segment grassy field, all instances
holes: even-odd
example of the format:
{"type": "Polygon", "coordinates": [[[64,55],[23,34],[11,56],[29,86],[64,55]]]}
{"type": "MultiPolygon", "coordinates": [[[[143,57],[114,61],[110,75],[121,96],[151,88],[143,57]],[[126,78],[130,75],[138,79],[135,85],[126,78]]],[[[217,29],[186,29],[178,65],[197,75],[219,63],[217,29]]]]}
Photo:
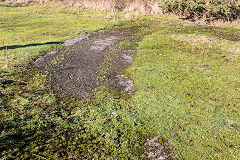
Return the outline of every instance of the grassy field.
{"type": "Polygon", "coordinates": [[[240,32],[238,24],[225,24],[220,27],[194,24],[189,22],[183,21],[171,16],[154,17],[152,16],[138,17],[132,21],[120,19],[109,21],[105,20],[106,13],[94,12],[87,11],[76,13],[49,7],[33,6],[22,7],[0,6],[1,61],[0,82],[0,103],[1,107],[0,118],[1,135],[0,140],[0,151],[2,159],[35,159],[41,157],[49,159],[105,159],[140,159],[147,139],[160,135],[162,139],[162,144],[169,144],[173,159],[237,159],[240,155],[240,136],[239,132],[240,122],[239,116],[240,80],[239,72],[240,66],[240,32]],[[129,69],[125,71],[134,81],[137,90],[131,99],[122,98],[116,93],[110,92],[108,86],[100,87],[91,100],[80,100],[75,97],[55,95],[50,88],[50,73],[46,71],[39,71],[31,65],[32,61],[47,52],[64,40],[74,37],[87,31],[93,31],[120,24],[124,27],[138,27],[139,31],[119,46],[131,49],[137,49],[134,62],[129,69]],[[95,123],[83,124],[82,122],[102,119],[117,116],[112,119],[99,121],[95,123]],[[132,39],[141,39],[138,43],[132,43],[132,39]]]}
{"type": "MultiPolygon", "coordinates": [[[[0,40],[1,50],[8,48],[7,49],[8,57],[10,61],[14,64],[25,62],[33,59],[39,56],[39,52],[43,52],[45,50],[49,50],[50,46],[56,46],[56,44],[59,44],[65,40],[75,37],[86,32],[90,32],[105,28],[106,27],[112,27],[110,26],[117,22],[110,22],[105,19],[107,13],[101,12],[89,12],[91,11],[72,12],[64,10],[56,6],[51,5],[45,6],[39,6],[23,7],[25,6],[15,7],[7,6],[2,5],[0,9],[1,31],[0,29],[1,35],[0,40]]],[[[1,56],[0,62],[3,63],[6,58],[1,56]]]]}
{"type": "Polygon", "coordinates": [[[135,61],[129,71],[135,81],[138,90],[133,99],[133,101],[137,108],[143,109],[143,116],[148,115],[150,119],[146,126],[154,127],[158,130],[158,134],[169,140],[170,145],[174,147],[174,152],[177,157],[181,159],[238,159],[239,155],[239,123],[239,97],[240,99],[239,76],[239,31],[232,28],[214,28],[201,26],[178,24],[174,21],[168,20],[161,30],[149,36],[146,36],[139,45],[137,55],[135,61]]]}

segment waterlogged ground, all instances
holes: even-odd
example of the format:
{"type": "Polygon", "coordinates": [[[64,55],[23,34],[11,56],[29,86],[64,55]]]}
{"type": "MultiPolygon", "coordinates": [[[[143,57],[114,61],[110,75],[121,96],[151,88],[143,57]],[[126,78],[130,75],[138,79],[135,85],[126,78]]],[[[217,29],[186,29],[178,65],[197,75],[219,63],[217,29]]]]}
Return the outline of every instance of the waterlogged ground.
{"type": "MultiPolygon", "coordinates": [[[[107,13],[91,12],[87,11],[77,13],[50,6],[43,8],[39,6],[17,7],[0,5],[0,13],[1,54],[0,59],[1,66],[0,77],[0,104],[1,108],[0,117],[0,158],[6,159],[111,159],[238,159],[240,152],[239,144],[240,138],[239,129],[240,125],[239,118],[240,78],[239,73],[240,33],[239,26],[235,23],[217,26],[199,25],[180,20],[175,17],[136,17],[131,20],[125,20],[117,16],[111,21],[104,20],[107,13]],[[54,48],[65,52],[52,61],[52,65],[66,64],[71,57],[78,49],[82,50],[85,42],[80,42],[74,46],[74,53],[69,49],[57,45],[65,40],[106,28],[115,28],[128,29],[130,34],[125,39],[120,39],[103,49],[108,53],[99,69],[100,78],[109,78],[119,84],[119,80],[127,76],[134,85],[134,91],[131,95],[121,92],[122,88],[114,90],[114,85],[108,83],[95,87],[90,97],[84,99],[80,96],[63,95],[53,91],[53,82],[58,82],[59,78],[54,81],[53,70],[46,68],[42,70],[32,65],[35,60],[54,48]],[[121,58],[125,59],[127,70],[122,67],[116,67],[121,58]],[[117,69],[119,76],[110,77],[117,69]]],[[[99,40],[89,37],[86,41],[97,41],[93,49],[101,50],[102,42],[107,37],[101,36],[99,40]]],[[[86,63],[86,66],[91,67],[91,63],[86,63]]]]}

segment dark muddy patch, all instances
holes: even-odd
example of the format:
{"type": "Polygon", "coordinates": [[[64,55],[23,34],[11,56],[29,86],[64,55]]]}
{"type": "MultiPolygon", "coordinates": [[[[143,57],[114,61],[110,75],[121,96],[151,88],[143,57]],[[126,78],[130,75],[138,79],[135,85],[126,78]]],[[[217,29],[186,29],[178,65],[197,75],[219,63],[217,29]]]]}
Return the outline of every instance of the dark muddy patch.
{"type": "Polygon", "coordinates": [[[134,32],[129,29],[123,29],[113,28],[115,29],[104,30],[80,36],[74,39],[68,40],[63,43],[63,48],[59,50],[56,49],[35,61],[34,65],[41,69],[49,69],[52,73],[52,89],[57,93],[62,94],[79,96],[83,98],[87,98],[94,90],[102,85],[106,85],[113,87],[117,90],[121,89],[121,93],[132,94],[134,90],[133,82],[126,76],[122,74],[122,71],[129,66],[129,64],[133,62],[133,54],[136,52],[133,50],[127,50],[125,51],[120,48],[116,47],[116,44],[126,39],[134,33],[134,32]]]}
{"type": "Polygon", "coordinates": [[[44,69],[46,65],[50,63],[56,56],[56,55],[59,51],[55,49],[55,50],[52,51],[48,53],[42,57],[38,59],[34,62],[34,65],[38,67],[39,68],[44,69]]]}
{"type": "MultiPolygon", "coordinates": [[[[60,52],[59,50],[55,49],[54,50],[48,53],[42,57],[38,59],[34,62],[34,65],[38,67],[39,68],[43,69],[47,66],[46,65],[50,64],[53,59],[57,57],[57,56],[60,52]]],[[[75,38],[64,41],[65,42],[61,45],[67,47],[72,46],[85,39],[92,36],[94,34],[84,34],[86,35],[81,35],[75,38]]]]}

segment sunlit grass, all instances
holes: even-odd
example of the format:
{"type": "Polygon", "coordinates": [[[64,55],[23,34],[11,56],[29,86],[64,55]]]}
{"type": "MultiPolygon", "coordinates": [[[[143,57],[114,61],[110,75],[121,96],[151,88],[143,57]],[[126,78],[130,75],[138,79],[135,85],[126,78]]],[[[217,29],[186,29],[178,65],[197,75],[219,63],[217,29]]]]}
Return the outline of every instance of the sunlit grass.
{"type": "Polygon", "coordinates": [[[238,133],[240,124],[239,117],[240,115],[238,110],[239,106],[240,93],[239,82],[240,81],[239,72],[240,67],[239,60],[231,61],[227,58],[231,57],[234,58],[237,53],[225,52],[229,45],[221,45],[221,42],[229,44],[240,42],[228,41],[224,41],[224,37],[221,39],[211,35],[211,31],[205,33],[196,26],[192,26],[190,29],[195,27],[194,32],[179,28],[177,34],[175,26],[167,27],[162,30],[144,38],[140,45],[134,62],[129,71],[138,89],[134,98],[133,102],[142,113],[141,117],[148,117],[148,121],[146,121],[146,126],[150,126],[158,129],[158,134],[169,140],[176,157],[183,159],[236,159],[240,156],[239,143],[240,134],[238,133]],[[203,41],[197,43],[193,45],[191,41],[187,41],[191,35],[196,38],[200,36],[209,37],[212,41],[208,43],[203,41]]]}
{"type": "Polygon", "coordinates": [[[132,78],[137,90],[131,99],[122,98],[118,93],[112,93],[107,85],[99,88],[90,100],[79,100],[74,97],[57,95],[51,91],[50,73],[46,71],[40,71],[28,64],[64,40],[89,32],[116,25],[118,20],[109,22],[103,18],[105,13],[97,12],[72,12],[61,9],[34,5],[25,7],[14,7],[0,6],[0,47],[4,46],[9,48],[0,51],[0,61],[2,70],[8,68],[8,72],[0,72],[0,125],[3,129],[0,133],[0,143],[4,145],[0,150],[4,158],[36,159],[36,154],[49,159],[77,159],[81,157],[88,159],[136,159],[142,156],[146,139],[158,135],[162,137],[169,143],[174,157],[181,159],[237,159],[240,155],[239,143],[240,138],[239,129],[240,123],[239,116],[240,83],[239,70],[239,28],[233,25],[226,24],[222,27],[199,26],[189,22],[182,21],[170,16],[154,17],[136,17],[136,21],[127,21],[121,25],[126,28],[137,29],[137,33],[128,39],[119,43],[118,47],[125,49],[138,49],[134,61],[130,68],[124,72],[132,78]],[[55,44],[47,44],[47,42],[58,42],[55,44]],[[135,42],[129,42],[132,38],[135,42]],[[14,66],[19,65],[17,70],[14,66]]]}
{"type": "MultiPolygon", "coordinates": [[[[105,13],[101,12],[82,11],[76,12],[67,12],[63,10],[58,10],[58,8],[53,8],[49,5],[43,6],[37,5],[31,6],[13,7],[9,7],[2,5],[4,6],[0,6],[0,44],[1,50],[7,49],[9,54],[8,57],[13,64],[31,60],[39,56],[43,52],[48,50],[55,45],[59,44],[65,40],[78,36],[86,32],[90,32],[108,27],[109,27],[117,22],[109,21],[103,18],[105,13]],[[88,15],[91,14],[91,17],[88,15]]],[[[1,53],[0,58],[0,63],[2,64],[5,58],[1,53]]]]}

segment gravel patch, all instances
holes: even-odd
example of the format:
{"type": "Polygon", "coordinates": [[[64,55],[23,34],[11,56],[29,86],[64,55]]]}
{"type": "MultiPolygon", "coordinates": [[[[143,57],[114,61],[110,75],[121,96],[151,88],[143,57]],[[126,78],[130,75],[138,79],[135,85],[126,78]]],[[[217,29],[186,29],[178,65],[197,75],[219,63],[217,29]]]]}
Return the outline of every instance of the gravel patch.
{"type": "Polygon", "coordinates": [[[92,47],[91,45],[91,50],[96,50],[103,51],[108,47],[114,44],[119,38],[115,36],[111,36],[106,38],[102,40],[100,40],[94,41],[94,45],[92,47]]]}
{"type": "Polygon", "coordinates": [[[163,142],[162,138],[159,136],[157,136],[152,139],[148,140],[146,144],[145,143],[146,148],[144,157],[146,157],[143,159],[152,160],[164,160],[171,159],[170,155],[171,155],[169,147],[170,146],[166,143],[168,142],[163,142]]]}
{"type": "Polygon", "coordinates": [[[118,75],[116,76],[117,80],[119,86],[123,86],[122,87],[121,93],[128,94],[130,95],[134,93],[135,89],[133,81],[127,76],[125,75],[118,75]]]}

